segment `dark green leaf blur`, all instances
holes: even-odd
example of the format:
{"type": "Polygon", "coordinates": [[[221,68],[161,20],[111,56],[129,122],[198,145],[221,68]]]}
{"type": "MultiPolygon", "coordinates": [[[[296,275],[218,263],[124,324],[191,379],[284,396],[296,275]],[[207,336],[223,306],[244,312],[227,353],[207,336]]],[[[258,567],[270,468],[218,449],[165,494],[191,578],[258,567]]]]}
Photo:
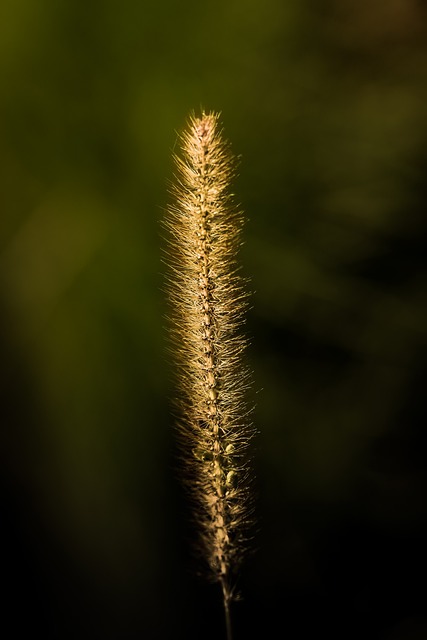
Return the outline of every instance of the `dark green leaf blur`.
{"type": "Polygon", "coordinates": [[[254,372],[257,527],[253,547],[238,584],[243,599],[233,606],[235,639],[283,637],[292,640],[323,636],[331,640],[421,640],[427,637],[426,595],[427,451],[426,410],[427,350],[427,5],[420,0],[219,0],[215,2],[131,0],[3,0],[0,5],[0,442],[4,601],[0,635],[5,639],[40,635],[47,640],[224,639],[219,587],[206,584],[190,551],[195,534],[179,479],[171,402],[173,391],[167,344],[162,218],[173,173],[172,154],[190,111],[220,110],[225,133],[241,162],[234,190],[247,218],[240,260],[253,292],[245,330],[251,341],[246,358],[254,372]]]}

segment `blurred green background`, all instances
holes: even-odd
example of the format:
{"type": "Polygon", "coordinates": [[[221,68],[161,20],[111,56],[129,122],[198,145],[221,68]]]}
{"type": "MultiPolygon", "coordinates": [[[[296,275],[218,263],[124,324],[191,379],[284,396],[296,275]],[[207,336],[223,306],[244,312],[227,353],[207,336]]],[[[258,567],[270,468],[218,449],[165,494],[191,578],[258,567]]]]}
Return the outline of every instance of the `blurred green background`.
{"type": "Polygon", "coordinates": [[[169,362],[166,350],[161,221],[173,168],[170,156],[191,109],[221,110],[226,135],[242,159],[235,191],[248,217],[240,260],[254,292],[246,329],[251,341],[248,357],[254,377],[259,532],[239,584],[244,599],[235,605],[236,638],[269,637],[303,638],[322,633],[330,639],[415,640],[427,637],[426,596],[426,335],[427,5],[420,0],[218,0],[214,2],[3,0],[0,6],[0,199],[1,500],[4,578],[2,638],[41,633],[45,639],[224,638],[219,591],[199,577],[191,559],[192,530],[176,469],[169,362]]]}

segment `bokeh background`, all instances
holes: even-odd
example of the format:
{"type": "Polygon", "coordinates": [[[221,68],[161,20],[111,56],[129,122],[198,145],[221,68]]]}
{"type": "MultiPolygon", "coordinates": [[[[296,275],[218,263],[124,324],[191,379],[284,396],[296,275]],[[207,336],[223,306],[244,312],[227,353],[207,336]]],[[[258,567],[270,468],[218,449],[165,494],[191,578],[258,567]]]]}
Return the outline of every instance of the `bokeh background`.
{"type": "Polygon", "coordinates": [[[191,557],[193,533],[176,469],[173,421],[170,414],[171,366],[167,357],[161,221],[173,168],[170,156],[191,109],[221,110],[224,129],[241,161],[235,192],[248,217],[240,260],[254,292],[246,330],[252,342],[247,357],[254,373],[258,526],[254,554],[247,562],[239,582],[243,598],[234,606],[235,639],[283,637],[293,640],[325,634],[329,639],[416,640],[426,639],[426,390],[427,5],[420,0],[218,0],[214,2],[143,0],[3,0],[0,4],[0,413],[2,581],[2,639],[41,634],[44,639],[208,639],[225,637],[218,588],[205,583],[191,557]]]}

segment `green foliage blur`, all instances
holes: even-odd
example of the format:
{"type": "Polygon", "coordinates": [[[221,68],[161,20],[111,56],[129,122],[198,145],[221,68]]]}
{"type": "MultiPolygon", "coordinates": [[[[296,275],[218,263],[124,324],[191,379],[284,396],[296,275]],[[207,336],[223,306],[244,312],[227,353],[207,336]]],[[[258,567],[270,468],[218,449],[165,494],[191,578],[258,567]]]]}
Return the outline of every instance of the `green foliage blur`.
{"type": "Polygon", "coordinates": [[[193,534],[176,470],[169,361],[166,345],[162,218],[173,173],[172,153],[191,110],[221,110],[225,134],[241,159],[235,193],[248,218],[240,260],[254,292],[245,330],[252,342],[247,354],[254,378],[259,533],[240,585],[245,600],[236,604],[236,638],[271,637],[277,624],[282,638],[306,638],[315,630],[333,638],[412,640],[426,637],[425,588],[416,585],[426,567],[426,434],[427,218],[427,6],[419,0],[219,0],[215,2],[131,0],[4,0],[0,5],[0,407],[1,505],[7,594],[2,638],[41,631],[46,639],[223,638],[218,591],[195,577],[189,551],[193,534]]]}

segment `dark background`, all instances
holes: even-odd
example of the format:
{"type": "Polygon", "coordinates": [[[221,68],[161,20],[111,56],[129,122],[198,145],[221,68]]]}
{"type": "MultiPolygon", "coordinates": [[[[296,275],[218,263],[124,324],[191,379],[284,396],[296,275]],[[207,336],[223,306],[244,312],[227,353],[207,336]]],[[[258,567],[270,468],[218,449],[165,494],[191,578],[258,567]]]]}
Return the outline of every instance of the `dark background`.
{"type": "Polygon", "coordinates": [[[6,639],[39,634],[46,639],[216,639],[224,637],[219,589],[200,578],[191,556],[193,533],[176,469],[174,432],[169,400],[173,394],[165,345],[161,220],[172,173],[171,151],[191,109],[221,110],[225,133],[242,159],[235,191],[247,215],[241,261],[254,293],[246,329],[252,341],[247,355],[254,374],[258,526],[254,555],[247,561],[239,581],[243,599],[234,606],[235,639],[283,637],[292,640],[323,635],[331,640],[419,640],[427,638],[426,591],[426,387],[427,5],[420,0],[218,0],[214,2],[3,0],[0,5],[0,426],[2,579],[1,636],[6,639]]]}

